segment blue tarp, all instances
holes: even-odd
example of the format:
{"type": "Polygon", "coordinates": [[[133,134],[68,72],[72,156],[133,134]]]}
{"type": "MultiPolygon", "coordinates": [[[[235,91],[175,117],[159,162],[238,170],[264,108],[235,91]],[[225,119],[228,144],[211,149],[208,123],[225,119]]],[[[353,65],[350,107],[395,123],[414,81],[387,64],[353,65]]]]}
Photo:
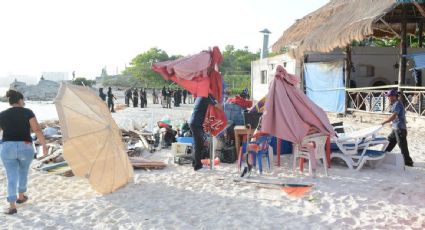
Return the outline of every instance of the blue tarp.
{"type": "Polygon", "coordinates": [[[425,53],[413,53],[415,54],[411,54],[405,55],[405,57],[413,59],[414,63],[415,63],[414,68],[414,69],[418,70],[425,69],[425,53]]]}
{"type": "Polygon", "coordinates": [[[319,62],[315,63],[304,63],[304,72],[306,88],[306,94],[310,99],[324,110],[328,112],[336,112],[340,113],[344,112],[345,96],[345,91],[343,79],[343,62],[319,62]]]}

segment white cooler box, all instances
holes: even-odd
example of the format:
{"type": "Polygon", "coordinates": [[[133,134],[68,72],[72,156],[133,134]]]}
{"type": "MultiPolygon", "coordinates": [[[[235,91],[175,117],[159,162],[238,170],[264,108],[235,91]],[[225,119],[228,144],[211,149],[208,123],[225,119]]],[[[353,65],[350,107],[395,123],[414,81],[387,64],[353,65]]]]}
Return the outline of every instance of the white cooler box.
{"type": "Polygon", "coordinates": [[[187,148],[192,146],[192,144],[188,143],[184,143],[174,142],[176,143],[172,143],[172,145],[171,149],[174,156],[181,155],[185,155],[186,153],[187,148]]]}

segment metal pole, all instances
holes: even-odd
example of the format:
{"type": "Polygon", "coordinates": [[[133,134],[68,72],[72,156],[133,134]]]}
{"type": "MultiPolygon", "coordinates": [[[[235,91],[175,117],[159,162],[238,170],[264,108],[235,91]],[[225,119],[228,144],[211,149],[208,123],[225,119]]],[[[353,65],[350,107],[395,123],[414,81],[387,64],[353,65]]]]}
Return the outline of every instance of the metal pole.
{"type": "Polygon", "coordinates": [[[346,116],[348,107],[349,99],[349,93],[347,90],[349,87],[350,89],[351,73],[352,58],[351,55],[351,47],[349,44],[346,48],[345,53],[346,53],[345,62],[345,87],[346,91],[345,96],[345,108],[344,113],[346,116]]]}
{"type": "Polygon", "coordinates": [[[215,153],[214,144],[214,138],[211,134],[210,132],[211,137],[210,138],[210,170],[213,170],[214,168],[214,154],[215,156],[214,151],[215,153]]]}
{"type": "MultiPolygon", "coordinates": [[[[407,25],[406,10],[403,4],[402,6],[402,14],[403,12],[401,23],[401,34],[400,53],[400,57],[399,64],[400,62],[399,68],[398,83],[398,87],[401,94],[402,95],[403,95],[402,91],[403,90],[399,87],[405,84],[406,68],[406,59],[405,55],[407,54],[406,31],[407,25]]],[[[404,97],[402,96],[402,97],[404,101],[404,97]]]]}

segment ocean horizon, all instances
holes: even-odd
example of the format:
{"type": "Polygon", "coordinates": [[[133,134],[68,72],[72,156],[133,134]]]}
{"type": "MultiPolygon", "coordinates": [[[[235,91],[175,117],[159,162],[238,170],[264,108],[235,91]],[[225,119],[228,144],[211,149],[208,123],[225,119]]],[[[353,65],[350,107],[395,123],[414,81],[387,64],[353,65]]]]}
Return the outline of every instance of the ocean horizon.
{"type": "MultiPolygon", "coordinates": [[[[58,120],[58,117],[57,112],[55,106],[52,101],[25,101],[26,104],[25,107],[32,110],[36,116],[39,121],[58,120]]],[[[9,103],[5,102],[0,102],[0,112],[10,108],[10,107],[9,103]]],[[[0,95],[3,97],[6,93],[9,88],[7,87],[0,87],[0,95]]]]}

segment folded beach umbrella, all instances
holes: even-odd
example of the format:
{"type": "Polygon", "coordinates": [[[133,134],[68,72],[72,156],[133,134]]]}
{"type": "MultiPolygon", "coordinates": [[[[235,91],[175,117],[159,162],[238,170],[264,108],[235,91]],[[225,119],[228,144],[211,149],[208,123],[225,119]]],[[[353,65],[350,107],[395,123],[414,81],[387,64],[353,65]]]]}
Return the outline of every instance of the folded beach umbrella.
{"type": "Polygon", "coordinates": [[[300,143],[308,133],[310,126],[316,127],[322,134],[336,135],[325,112],[313,102],[300,90],[296,86],[299,82],[298,77],[288,73],[280,64],[276,69],[275,79],[271,82],[265,104],[265,107],[262,119],[262,131],[274,136],[295,143],[300,143]]]}
{"type": "MultiPolygon", "coordinates": [[[[174,82],[191,92],[196,97],[207,97],[211,96],[216,100],[221,103],[223,99],[223,79],[219,71],[219,65],[221,62],[223,57],[218,47],[214,47],[212,50],[204,51],[194,55],[180,58],[176,60],[156,63],[152,65],[152,69],[162,75],[164,79],[173,81],[174,82]]],[[[227,120],[224,111],[215,107],[210,105],[206,114],[204,125],[204,130],[214,136],[218,135],[227,126],[227,120]]]]}
{"type": "Polygon", "coordinates": [[[121,138],[121,132],[112,117],[106,105],[96,94],[91,88],[84,87],[63,83],[55,100],[55,103],[59,118],[63,140],[64,157],[70,166],[74,174],[78,176],[87,178],[92,188],[98,192],[104,194],[110,193],[124,186],[133,180],[133,168],[125,151],[121,138]]]}

